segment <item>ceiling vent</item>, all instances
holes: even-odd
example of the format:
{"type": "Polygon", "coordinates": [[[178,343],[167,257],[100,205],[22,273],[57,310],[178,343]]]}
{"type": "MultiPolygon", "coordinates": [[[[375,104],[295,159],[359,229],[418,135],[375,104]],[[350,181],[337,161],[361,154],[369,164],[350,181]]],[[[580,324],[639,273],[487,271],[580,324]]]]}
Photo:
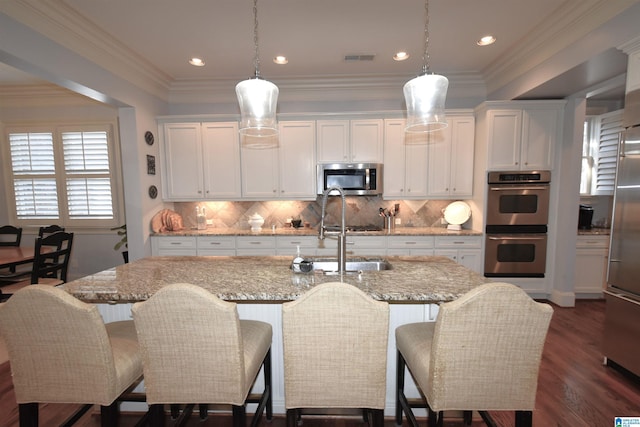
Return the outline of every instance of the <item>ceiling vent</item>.
{"type": "Polygon", "coordinates": [[[375,54],[355,54],[351,55],[345,55],[344,60],[347,62],[368,61],[373,61],[375,57],[375,54]]]}

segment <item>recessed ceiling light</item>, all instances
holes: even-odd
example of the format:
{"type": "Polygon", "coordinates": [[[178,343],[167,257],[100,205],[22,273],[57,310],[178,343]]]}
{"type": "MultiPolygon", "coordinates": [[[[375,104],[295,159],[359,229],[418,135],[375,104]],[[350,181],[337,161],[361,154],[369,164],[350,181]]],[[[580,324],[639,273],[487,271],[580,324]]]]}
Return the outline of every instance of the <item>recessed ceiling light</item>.
{"type": "Polygon", "coordinates": [[[288,59],[284,56],[278,55],[280,56],[276,56],[273,60],[274,63],[281,65],[287,64],[288,63],[288,59]]]}
{"type": "Polygon", "coordinates": [[[394,60],[397,61],[403,61],[409,58],[411,56],[406,52],[402,51],[398,51],[393,57],[394,60]]]}
{"type": "Polygon", "coordinates": [[[491,35],[486,35],[488,36],[484,36],[477,41],[477,45],[481,46],[485,46],[493,44],[496,40],[496,38],[495,37],[491,35]]]}
{"type": "Polygon", "coordinates": [[[190,64],[198,67],[201,67],[205,65],[205,61],[200,58],[194,57],[189,60],[189,62],[190,64]]]}

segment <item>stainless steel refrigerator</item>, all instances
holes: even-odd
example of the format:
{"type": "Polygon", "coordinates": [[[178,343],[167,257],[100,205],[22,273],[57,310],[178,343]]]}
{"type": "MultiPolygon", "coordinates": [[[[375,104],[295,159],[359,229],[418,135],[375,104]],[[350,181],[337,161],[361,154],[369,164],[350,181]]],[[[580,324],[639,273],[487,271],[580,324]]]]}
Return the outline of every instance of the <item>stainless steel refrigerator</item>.
{"type": "Polygon", "coordinates": [[[621,135],[619,147],[616,180],[607,280],[604,346],[604,353],[608,364],[614,363],[637,375],[640,375],[640,90],[626,95],[624,118],[625,131],[621,135]]]}

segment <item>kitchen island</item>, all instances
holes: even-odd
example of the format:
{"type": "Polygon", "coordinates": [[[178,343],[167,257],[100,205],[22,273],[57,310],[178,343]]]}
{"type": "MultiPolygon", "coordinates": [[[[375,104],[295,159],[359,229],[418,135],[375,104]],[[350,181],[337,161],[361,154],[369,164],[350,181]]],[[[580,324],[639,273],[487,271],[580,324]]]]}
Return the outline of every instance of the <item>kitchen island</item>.
{"type": "Polygon", "coordinates": [[[293,273],[290,267],[292,258],[287,256],[259,257],[237,257],[172,256],[145,258],[91,275],[65,284],[65,290],[82,301],[98,303],[129,303],[146,300],[162,287],[172,283],[191,283],[205,288],[224,300],[238,302],[277,303],[294,300],[315,284],[333,281],[341,281],[356,286],[375,299],[392,303],[437,303],[454,300],[474,287],[486,281],[484,277],[445,257],[415,256],[397,256],[385,257],[392,265],[392,269],[340,275],[327,275],[319,273],[293,273]]]}
{"type": "MultiPolygon", "coordinates": [[[[132,303],[147,299],[162,287],[172,283],[185,282],[203,287],[224,300],[237,302],[239,315],[243,319],[261,320],[270,323],[273,328],[272,354],[273,402],[275,413],[285,413],[282,342],[281,303],[297,299],[315,284],[339,280],[347,285],[354,285],[375,299],[390,303],[389,333],[388,338],[386,400],[385,416],[393,416],[395,405],[395,329],[402,324],[435,320],[439,303],[454,300],[471,289],[487,281],[484,277],[446,257],[420,256],[389,256],[384,258],[393,266],[390,270],[364,272],[360,274],[326,275],[319,273],[294,273],[290,268],[292,256],[244,257],[168,256],[145,258],[66,283],[64,289],[79,299],[97,304],[105,322],[130,319],[132,303]]],[[[419,397],[417,389],[406,377],[407,396],[419,397]]],[[[126,403],[126,410],[145,410],[147,406],[137,403],[126,403]]],[[[260,375],[255,389],[262,387],[260,375]]]]}

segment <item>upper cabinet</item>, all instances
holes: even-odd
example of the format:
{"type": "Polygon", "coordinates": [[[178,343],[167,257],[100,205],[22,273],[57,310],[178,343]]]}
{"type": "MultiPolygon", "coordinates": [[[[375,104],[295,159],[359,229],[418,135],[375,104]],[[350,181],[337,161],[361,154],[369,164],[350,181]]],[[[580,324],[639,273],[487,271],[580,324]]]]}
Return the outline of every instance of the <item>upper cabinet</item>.
{"type": "Polygon", "coordinates": [[[432,139],[428,146],[429,150],[428,183],[428,196],[432,198],[471,198],[473,190],[474,143],[475,127],[475,121],[472,115],[464,116],[447,116],[448,127],[429,135],[432,139]]]}
{"type": "Polygon", "coordinates": [[[472,112],[447,115],[447,127],[439,131],[428,133],[406,133],[404,129],[405,119],[389,119],[384,121],[384,199],[467,198],[472,196],[473,182],[475,121],[472,112]]]}
{"type": "Polygon", "coordinates": [[[315,175],[315,121],[292,121],[290,122],[280,122],[279,127],[278,145],[272,148],[258,149],[247,147],[242,147],[242,198],[263,200],[274,199],[300,199],[315,200],[316,196],[315,175]]]}
{"type": "Polygon", "coordinates": [[[428,146],[425,141],[420,141],[415,138],[416,134],[405,134],[405,119],[386,119],[384,123],[384,153],[383,198],[388,199],[424,199],[427,195],[428,146]]]}
{"type": "Polygon", "coordinates": [[[165,169],[163,173],[163,199],[173,201],[198,200],[237,199],[241,197],[240,174],[238,167],[240,160],[238,129],[237,122],[196,123],[188,122],[186,123],[165,123],[163,127],[163,157],[165,169]]]}
{"type": "Polygon", "coordinates": [[[382,162],[383,152],[383,119],[364,119],[362,120],[317,120],[317,158],[319,163],[342,163],[346,162],[363,163],[375,163],[382,162]]]}
{"type": "Polygon", "coordinates": [[[486,114],[486,125],[479,128],[478,138],[486,138],[487,143],[488,170],[553,170],[553,155],[555,146],[561,138],[562,130],[562,114],[564,101],[522,101],[509,103],[493,102],[487,102],[480,108],[480,114],[486,114]]]}

